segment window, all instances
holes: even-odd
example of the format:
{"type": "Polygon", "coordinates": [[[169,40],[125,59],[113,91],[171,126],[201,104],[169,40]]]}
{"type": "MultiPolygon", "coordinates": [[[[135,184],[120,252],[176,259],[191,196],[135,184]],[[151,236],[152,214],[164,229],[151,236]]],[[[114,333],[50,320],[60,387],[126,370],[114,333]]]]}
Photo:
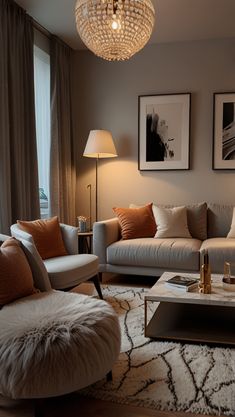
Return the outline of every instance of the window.
{"type": "Polygon", "coordinates": [[[37,143],[38,164],[39,178],[40,211],[42,219],[49,216],[49,178],[50,156],[50,149],[51,135],[50,130],[51,126],[50,119],[50,55],[35,45],[34,48],[34,72],[35,94],[36,131],[37,143]]]}

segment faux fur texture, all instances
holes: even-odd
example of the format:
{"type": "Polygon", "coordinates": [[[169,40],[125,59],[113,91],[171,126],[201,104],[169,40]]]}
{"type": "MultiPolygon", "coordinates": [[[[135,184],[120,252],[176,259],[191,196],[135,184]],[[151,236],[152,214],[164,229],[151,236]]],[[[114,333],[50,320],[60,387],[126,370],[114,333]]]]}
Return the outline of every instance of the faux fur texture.
{"type": "MultiPolygon", "coordinates": [[[[145,289],[108,286],[102,289],[104,297],[114,308],[119,316],[122,332],[122,346],[118,361],[116,361],[113,370],[113,381],[109,382],[105,380],[98,382],[92,386],[80,391],[81,394],[114,402],[135,405],[166,411],[182,411],[215,415],[225,414],[231,416],[235,416],[235,349],[210,347],[206,345],[197,345],[155,341],[144,337],[144,299],[145,289]]],[[[151,303],[150,310],[155,311],[156,303],[151,303]]]]}
{"type": "Polygon", "coordinates": [[[33,398],[53,396],[64,394],[86,386],[104,377],[110,370],[120,351],[120,330],[117,317],[111,306],[104,301],[99,300],[80,294],[66,293],[58,291],[51,291],[46,293],[42,293],[27,297],[6,306],[0,311],[0,393],[7,397],[16,398],[33,398]]]}

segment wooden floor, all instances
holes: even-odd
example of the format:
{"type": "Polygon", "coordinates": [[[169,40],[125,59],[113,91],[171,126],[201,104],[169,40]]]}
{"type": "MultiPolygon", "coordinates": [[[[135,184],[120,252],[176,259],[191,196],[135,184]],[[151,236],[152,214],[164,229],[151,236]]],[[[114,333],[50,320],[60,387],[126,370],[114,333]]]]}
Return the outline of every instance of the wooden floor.
{"type": "Polygon", "coordinates": [[[196,414],[185,413],[179,412],[175,413],[171,412],[162,412],[140,407],[128,406],[94,399],[80,398],[75,394],[62,398],[55,400],[48,400],[42,405],[41,410],[40,417],[90,417],[174,417],[199,417],[202,415],[196,414]]]}
{"type": "Polygon", "coordinates": [[[35,403],[26,400],[7,407],[0,407],[0,417],[204,417],[206,415],[178,412],[165,412],[139,407],[123,405],[94,399],[89,399],[82,397],[75,393],[66,396],[36,401],[35,403]]]}

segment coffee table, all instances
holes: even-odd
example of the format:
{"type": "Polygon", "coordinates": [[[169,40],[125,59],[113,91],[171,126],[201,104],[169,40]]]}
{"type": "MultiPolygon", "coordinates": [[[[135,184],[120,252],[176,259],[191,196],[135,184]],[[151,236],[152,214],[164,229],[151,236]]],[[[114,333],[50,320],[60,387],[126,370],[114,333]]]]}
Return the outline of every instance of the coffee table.
{"type": "MultiPolygon", "coordinates": [[[[222,275],[212,275],[212,294],[200,294],[196,288],[193,292],[185,292],[180,289],[170,288],[165,284],[167,280],[175,275],[180,275],[177,272],[165,272],[151,289],[145,294],[145,336],[152,338],[163,340],[183,341],[221,345],[235,345],[235,292],[229,292],[223,289],[222,282],[222,275]],[[154,312],[151,319],[148,321],[149,303],[156,303],[156,310],[154,304],[154,312]]],[[[179,273],[183,276],[188,276],[199,279],[199,274],[191,274],[179,273]]]]}

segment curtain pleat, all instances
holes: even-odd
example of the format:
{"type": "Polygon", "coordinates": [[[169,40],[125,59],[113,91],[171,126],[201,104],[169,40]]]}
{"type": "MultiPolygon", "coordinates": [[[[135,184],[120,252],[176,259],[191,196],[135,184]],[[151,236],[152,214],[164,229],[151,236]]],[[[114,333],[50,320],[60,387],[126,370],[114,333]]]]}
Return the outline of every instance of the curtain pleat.
{"type": "Polygon", "coordinates": [[[58,215],[61,222],[67,223],[73,225],[76,219],[75,214],[75,189],[76,181],[75,160],[72,131],[71,114],[70,65],[70,61],[71,49],[55,37],[52,37],[51,42],[51,141],[50,174],[50,205],[51,215],[58,215]]]}
{"type": "Polygon", "coordinates": [[[1,233],[9,233],[9,226],[18,219],[31,220],[40,217],[37,158],[34,99],[33,40],[33,26],[31,21],[24,11],[11,0],[1,0],[0,7],[0,123],[0,229],[1,233]]]}

